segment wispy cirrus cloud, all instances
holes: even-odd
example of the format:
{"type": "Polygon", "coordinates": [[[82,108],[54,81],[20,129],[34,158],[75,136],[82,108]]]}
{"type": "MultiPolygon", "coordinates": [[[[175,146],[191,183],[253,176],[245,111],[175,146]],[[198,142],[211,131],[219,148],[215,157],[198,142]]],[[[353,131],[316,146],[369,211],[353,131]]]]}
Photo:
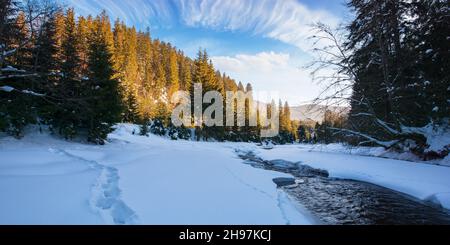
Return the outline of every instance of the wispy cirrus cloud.
{"type": "Polygon", "coordinates": [[[212,28],[218,30],[227,30],[248,32],[281,41],[295,46],[306,51],[309,49],[310,44],[307,39],[311,34],[311,24],[318,22],[325,22],[330,25],[334,26],[338,24],[339,19],[328,12],[321,10],[313,10],[296,0],[284,0],[280,1],[270,0],[203,0],[199,1],[185,0],[176,0],[178,8],[180,11],[182,19],[186,25],[212,28]]]}
{"type": "Polygon", "coordinates": [[[339,18],[324,10],[314,10],[297,0],[131,0],[127,1],[107,0],[65,0],[86,13],[95,13],[104,9],[114,18],[119,18],[130,24],[142,27],[158,25],[173,25],[177,23],[192,27],[199,27],[212,29],[218,31],[237,31],[274,39],[297,47],[305,51],[309,50],[310,44],[306,38],[311,35],[310,24],[320,21],[333,25],[337,25],[339,18]]]}
{"type": "Polygon", "coordinates": [[[120,18],[129,25],[139,26],[143,28],[152,26],[156,24],[170,25],[174,17],[174,11],[169,0],[129,0],[125,1],[119,0],[63,0],[61,1],[71,6],[75,6],[83,15],[92,14],[96,14],[105,9],[112,19],[120,18]]]}

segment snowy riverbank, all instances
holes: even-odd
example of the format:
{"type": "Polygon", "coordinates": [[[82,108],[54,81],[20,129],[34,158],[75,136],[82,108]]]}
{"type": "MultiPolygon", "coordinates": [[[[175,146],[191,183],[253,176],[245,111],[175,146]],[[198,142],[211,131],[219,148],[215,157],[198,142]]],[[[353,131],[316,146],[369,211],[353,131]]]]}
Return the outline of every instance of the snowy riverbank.
{"type": "Polygon", "coordinates": [[[172,141],[154,136],[145,137],[131,135],[134,126],[122,124],[116,132],[110,135],[110,143],[104,146],[97,146],[66,142],[52,137],[46,134],[32,133],[19,141],[9,137],[0,139],[0,155],[2,159],[0,163],[0,223],[5,224],[208,224],[310,224],[315,222],[297,209],[283,192],[277,190],[272,178],[288,176],[280,173],[255,169],[242,163],[227,144],[204,143],[183,141],[172,141]]]}
{"type": "Polygon", "coordinates": [[[269,151],[263,150],[258,150],[256,154],[266,160],[282,159],[294,162],[301,162],[306,165],[316,168],[325,169],[330,173],[330,177],[355,180],[367,182],[386,187],[415,197],[422,200],[434,202],[450,210],[450,167],[436,165],[420,162],[415,162],[370,156],[368,151],[366,156],[363,150],[355,151],[351,153],[347,149],[336,147],[322,148],[311,145],[286,145],[284,146],[278,146],[269,151]]]}
{"type": "Polygon", "coordinates": [[[328,170],[332,177],[360,180],[384,186],[426,200],[431,200],[450,209],[450,168],[439,166],[366,156],[350,155],[344,152],[323,152],[311,150],[309,146],[299,145],[277,146],[271,150],[264,150],[253,144],[239,143],[216,143],[181,141],[173,141],[155,136],[145,137],[133,135],[133,130],[137,132],[137,127],[132,125],[119,125],[116,131],[110,135],[108,145],[98,146],[64,141],[44,133],[32,132],[21,140],[5,137],[0,138],[0,224],[313,224],[317,222],[303,208],[296,204],[282,191],[277,189],[272,179],[278,177],[290,177],[286,174],[258,169],[243,164],[233,151],[238,148],[253,151],[264,159],[283,159],[293,161],[301,161],[305,164],[328,170]]]}

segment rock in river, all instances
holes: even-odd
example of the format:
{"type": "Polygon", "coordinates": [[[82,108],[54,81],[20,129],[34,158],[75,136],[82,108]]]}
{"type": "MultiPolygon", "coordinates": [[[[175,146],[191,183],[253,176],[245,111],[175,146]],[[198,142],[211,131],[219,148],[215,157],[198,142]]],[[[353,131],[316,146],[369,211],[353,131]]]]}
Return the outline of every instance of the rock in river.
{"type": "Polygon", "coordinates": [[[273,181],[276,185],[277,183],[277,187],[282,187],[296,184],[296,182],[294,178],[289,178],[279,177],[281,178],[277,178],[273,179],[273,181]]]}
{"type": "Polygon", "coordinates": [[[313,168],[307,165],[303,165],[299,163],[298,162],[297,174],[298,176],[305,177],[314,177],[318,176],[328,178],[329,176],[329,175],[328,171],[320,169],[313,168]]]}
{"type": "Polygon", "coordinates": [[[281,170],[285,170],[296,169],[298,164],[291,162],[284,160],[279,159],[275,160],[272,160],[268,162],[274,169],[281,170]]]}

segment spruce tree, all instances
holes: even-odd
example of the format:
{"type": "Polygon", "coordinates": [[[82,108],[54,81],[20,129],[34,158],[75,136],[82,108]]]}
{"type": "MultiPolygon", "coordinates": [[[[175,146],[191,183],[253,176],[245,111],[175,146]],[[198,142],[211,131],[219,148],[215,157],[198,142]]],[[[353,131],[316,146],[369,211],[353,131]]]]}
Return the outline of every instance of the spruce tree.
{"type": "Polygon", "coordinates": [[[64,34],[63,38],[62,47],[63,52],[62,53],[63,56],[61,57],[63,61],[61,67],[63,79],[67,84],[66,85],[74,96],[78,91],[76,91],[78,86],[76,80],[79,79],[79,75],[80,59],[78,51],[78,43],[79,39],[77,36],[77,27],[75,19],[75,14],[74,9],[68,9],[65,18],[64,34]]]}
{"type": "MultiPolygon", "coordinates": [[[[48,17],[50,19],[42,26],[42,30],[37,42],[38,51],[34,53],[35,57],[34,58],[36,66],[36,70],[39,74],[39,86],[42,92],[54,98],[58,97],[57,85],[60,79],[58,73],[61,68],[59,60],[60,47],[57,32],[57,17],[59,12],[48,17]]],[[[56,108],[54,100],[49,103],[49,99],[45,100],[39,100],[36,106],[39,112],[40,121],[45,124],[51,124],[56,108]]]]}
{"type": "Polygon", "coordinates": [[[19,71],[26,71],[34,69],[33,64],[33,49],[35,44],[29,38],[30,27],[27,24],[27,17],[24,12],[19,10],[19,4],[14,1],[8,1],[9,5],[2,12],[1,26],[5,29],[5,36],[1,35],[2,47],[0,47],[3,51],[0,55],[1,60],[0,75],[0,86],[8,86],[15,89],[11,91],[0,90],[0,102],[2,102],[0,106],[0,129],[17,138],[23,137],[23,128],[30,123],[35,123],[35,99],[28,95],[16,92],[27,89],[35,88],[36,82],[35,77],[21,77],[24,73],[19,71]]]}
{"type": "Polygon", "coordinates": [[[104,144],[107,134],[112,131],[112,127],[115,123],[119,122],[122,110],[121,100],[119,96],[119,85],[117,80],[113,78],[114,74],[112,58],[112,49],[113,45],[112,34],[108,18],[104,12],[101,16],[97,17],[94,23],[94,28],[91,34],[89,49],[89,86],[85,91],[86,95],[89,99],[89,109],[87,117],[88,135],[88,141],[98,144],[104,144]]]}
{"type": "Polygon", "coordinates": [[[138,109],[140,117],[145,119],[151,117],[152,113],[153,99],[153,93],[155,78],[155,73],[153,69],[152,58],[153,47],[149,32],[145,33],[140,32],[138,35],[138,41],[139,45],[137,47],[138,65],[139,75],[138,92],[137,90],[138,98],[137,96],[138,109]]]}
{"type": "Polygon", "coordinates": [[[172,95],[180,89],[179,72],[179,70],[177,56],[176,52],[172,50],[169,55],[169,76],[170,78],[169,83],[169,87],[168,98],[171,99],[172,95]]]}
{"type": "Polygon", "coordinates": [[[83,127],[83,122],[85,114],[85,109],[87,111],[86,102],[82,97],[82,83],[80,75],[80,70],[81,62],[79,57],[78,48],[77,26],[75,20],[75,14],[73,9],[68,9],[64,18],[61,36],[61,55],[59,59],[61,69],[59,81],[55,87],[55,96],[60,98],[54,111],[50,122],[53,129],[58,131],[63,136],[67,139],[73,139],[78,133],[79,129],[83,127]]]}

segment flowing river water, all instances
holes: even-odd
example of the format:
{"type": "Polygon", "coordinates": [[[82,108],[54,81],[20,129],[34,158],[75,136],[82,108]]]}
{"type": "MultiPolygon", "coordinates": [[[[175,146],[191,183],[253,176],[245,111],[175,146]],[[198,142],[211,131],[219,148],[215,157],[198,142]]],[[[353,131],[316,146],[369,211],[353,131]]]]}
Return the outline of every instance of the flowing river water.
{"type": "Polygon", "coordinates": [[[413,225],[429,225],[450,224],[450,215],[449,211],[418,199],[383,187],[364,182],[329,178],[326,171],[311,168],[307,166],[282,160],[268,161],[261,159],[251,152],[237,152],[239,156],[245,163],[254,167],[291,174],[295,178],[282,178],[274,179],[275,183],[325,224],[372,225],[394,224],[413,225]]]}

